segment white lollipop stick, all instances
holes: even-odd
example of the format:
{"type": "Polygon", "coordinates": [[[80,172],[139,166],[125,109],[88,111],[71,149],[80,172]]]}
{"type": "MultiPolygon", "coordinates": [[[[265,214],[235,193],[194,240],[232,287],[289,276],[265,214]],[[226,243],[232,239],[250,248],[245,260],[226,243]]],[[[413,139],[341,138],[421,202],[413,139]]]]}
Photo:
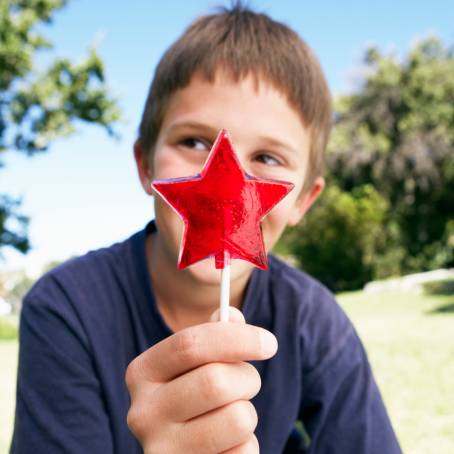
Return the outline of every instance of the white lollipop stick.
{"type": "Polygon", "coordinates": [[[230,284],[230,268],[231,270],[230,260],[226,260],[225,266],[221,271],[221,277],[220,300],[220,321],[224,322],[228,321],[229,317],[229,306],[230,284]]]}

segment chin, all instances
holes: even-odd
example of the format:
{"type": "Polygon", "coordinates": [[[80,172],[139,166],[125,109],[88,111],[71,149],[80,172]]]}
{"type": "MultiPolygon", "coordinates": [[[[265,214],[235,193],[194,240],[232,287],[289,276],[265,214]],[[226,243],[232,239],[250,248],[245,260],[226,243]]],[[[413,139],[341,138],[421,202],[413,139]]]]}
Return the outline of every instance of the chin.
{"type": "Polygon", "coordinates": [[[187,273],[191,278],[200,283],[211,285],[220,285],[221,274],[219,269],[215,269],[214,258],[208,258],[191,265],[181,272],[187,273]]]}
{"type": "MultiPolygon", "coordinates": [[[[221,269],[216,269],[215,267],[214,258],[209,258],[200,261],[190,266],[182,271],[191,275],[194,280],[201,284],[210,285],[220,285],[221,277],[221,269]]],[[[253,269],[253,265],[242,260],[232,260],[231,269],[231,281],[241,278],[248,278],[253,269]]]]}

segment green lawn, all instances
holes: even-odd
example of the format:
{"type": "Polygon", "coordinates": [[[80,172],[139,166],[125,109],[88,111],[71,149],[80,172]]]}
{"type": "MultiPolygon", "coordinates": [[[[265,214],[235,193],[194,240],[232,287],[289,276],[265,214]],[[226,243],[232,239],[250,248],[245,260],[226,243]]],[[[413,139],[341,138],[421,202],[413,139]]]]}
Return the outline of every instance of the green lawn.
{"type": "Polygon", "coordinates": [[[342,305],[354,322],[365,344],[380,388],[403,449],[406,454],[454,454],[454,295],[436,296],[409,294],[394,294],[368,295],[360,292],[341,295],[339,299],[342,305]]]}
{"type": "Polygon", "coordinates": [[[8,453],[10,437],[13,427],[13,416],[15,396],[15,384],[17,363],[18,343],[15,341],[0,341],[0,361],[1,359],[0,375],[0,454],[8,453]]]}
{"type": "MultiPolygon", "coordinates": [[[[454,295],[433,296],[410,294],[394,294],[368,295],[361,292],[339,295],[339,300],[355,324],[366,346],[374,371],[405,454],[454,454],[454,295]]],[[[7,453],[12,428],[17,347],[16,341],[0,341],[0,356],[2,363],[0,379],[0,453],[7,453]]]]}

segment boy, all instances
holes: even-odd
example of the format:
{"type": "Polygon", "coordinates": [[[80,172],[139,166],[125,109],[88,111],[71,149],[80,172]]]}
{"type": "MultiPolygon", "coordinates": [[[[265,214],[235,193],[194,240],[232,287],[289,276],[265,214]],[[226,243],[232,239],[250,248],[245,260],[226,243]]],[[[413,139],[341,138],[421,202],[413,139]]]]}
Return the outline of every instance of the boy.
{"type": "MultiPolygon", "coordinates": [[[[97,251],[63,265],[43,278],[25,298],[21,324],[21,346],[15,432],[11,452],[126,453],[258,453],[302,452],[319,453],[400,453],[363,349],[351,325],[328,291],[308,276],[270,257],[268,271],[259,271],[246,262],[233,261],[231,279],[231,323],[216,323],[220,275],[208,259],[179,272],[176,267],[183,222],[159,197],[155,198],[156,220],[125,242],[97,251]],[[304,443],[292,431],[297,420],[302,421],[309,437],[304,443]]],[[[163,56],[151,87],[134,150],[141,184],[151,196],[151,180],[194,175],[200,171],[219,129],[228,129],[241,163],[248,174],[293,182],[296,188],[268,214],[262,224],[265,246],[270,250],[287,226],[298,222],[323,190],[323,154],[331,123],[330,96],[321,70],[313,54],[294,32],[264,16],[238,6],[197,20],[163,56]]]]}

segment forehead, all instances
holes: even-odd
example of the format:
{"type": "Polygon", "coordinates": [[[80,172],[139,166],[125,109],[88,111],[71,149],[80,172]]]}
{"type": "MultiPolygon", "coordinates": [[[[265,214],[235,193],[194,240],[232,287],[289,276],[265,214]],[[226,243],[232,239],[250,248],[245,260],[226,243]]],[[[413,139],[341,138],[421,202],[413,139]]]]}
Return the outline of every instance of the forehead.
{"type": "Polygon", "coordinates": [[[295,149],[308,146],[309,132],[303,123],[299,114],[289,103],[286,96],[267,81],[254,75],[248,75],[236,82],[226,71],[217,71],[215,78],[211,81],[199,74],[194,75],[187,86],[176,91],[171,98],[162,123],[161,130],[165,130],[177,124],[195,122],[204,124],[216,130],[227,129],[235,140],[241,136],[259,136],[264,134],[272,136],[277,140],[287,142],[295,149]]]}

